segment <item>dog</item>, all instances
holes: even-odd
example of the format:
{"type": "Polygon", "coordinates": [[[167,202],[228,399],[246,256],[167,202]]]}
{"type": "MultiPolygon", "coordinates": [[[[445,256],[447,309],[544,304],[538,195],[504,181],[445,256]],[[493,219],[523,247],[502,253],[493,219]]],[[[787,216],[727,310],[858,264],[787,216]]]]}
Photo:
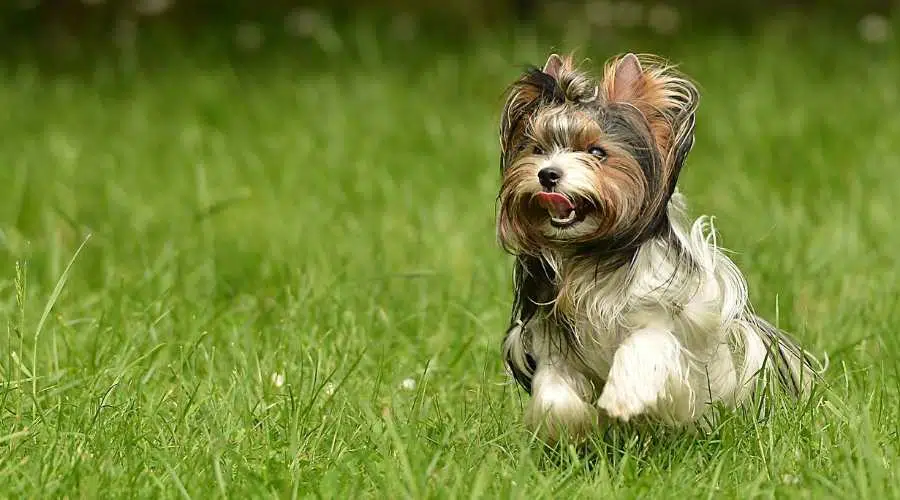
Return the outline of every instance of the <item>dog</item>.
{"type": "Polygon", "coordinates": [[[677,189],[678,176],[693,145],[699,94],[696,84],[658,56],[627,54],[608,60],[599,80],[577,67],[572,55],[551,54],[542,68],[530,67],[508,88],[499,127],[502,180],[497,201],[497,236],[503,249],[514,256],[514,293],[510,324],[502,344],[502,354],[511,377],[530,395],[523,423],[549,444],[562,438],[585,439],[601,424],[637,419],[678,427],[698,427],[718,404],[732,409],[746,404],[772,381],[797,398],[810,394],[822,365],[794,339],[753,312],[743,274],[718,246],[710,218],[687,219],[684,197],[677,189]]]}

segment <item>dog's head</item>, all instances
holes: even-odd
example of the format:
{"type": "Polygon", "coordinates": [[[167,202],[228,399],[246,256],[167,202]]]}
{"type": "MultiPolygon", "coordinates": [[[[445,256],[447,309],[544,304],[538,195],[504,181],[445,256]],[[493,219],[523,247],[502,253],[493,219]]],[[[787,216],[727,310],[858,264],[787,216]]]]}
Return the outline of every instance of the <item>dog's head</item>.
{"type": "Polygon", "coordinates": [[[630,54],[609,61],[599,82],[575,67],[571,57],[551,55],[542,69],[530,68],[510,87],[500,124],[502,183],[499,196],[498,233],[502,246],[512,253],[537,255],[548,248],[596,245],[627,248],[651,236],[665,221],[665,211],[683,163],[693,143],[693,133],[698,94],[695,85],[658,59],[630,54]]]}

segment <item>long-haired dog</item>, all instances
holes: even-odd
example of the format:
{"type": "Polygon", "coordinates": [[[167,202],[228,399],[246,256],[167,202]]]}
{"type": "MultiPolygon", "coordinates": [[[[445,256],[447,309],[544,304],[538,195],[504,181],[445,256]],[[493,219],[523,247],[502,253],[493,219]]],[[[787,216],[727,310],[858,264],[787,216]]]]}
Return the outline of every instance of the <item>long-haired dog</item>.
{"type": "Polygon", "coordinates": [[[735,408],[749,401],[762,382],[771,380],[798,396],[810,393],[817,361],[785,333],[752,312],[743,275],[718,247],[708,218],[702,217],[691,224],[686,218],[683,197],[675,190],[679,174],[693,143],[698,90],[690,80],[656,57],[629,54],[609,61],[598,81],[576,67],[571,58],[551,55],[542,69],[530,68],[509,89],[500,124],[502,183],[498,199],[497,235],[504,249],[515,256],[515,289],[511,322],[502,346],[507,370],[530,396],[524,423],[547,441],[557,441],[562,433],[582,439],[598,424],[611,418],[626,421],[635,417],[682,427],[701,423],[715,403],[735,408]]]}

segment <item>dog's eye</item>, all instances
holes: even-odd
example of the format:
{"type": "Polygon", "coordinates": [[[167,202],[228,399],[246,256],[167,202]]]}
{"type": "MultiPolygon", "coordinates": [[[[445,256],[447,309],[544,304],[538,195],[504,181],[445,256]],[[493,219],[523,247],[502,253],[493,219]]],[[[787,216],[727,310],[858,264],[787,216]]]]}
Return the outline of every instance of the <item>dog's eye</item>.
{"type": "Polygon", "coordinates": [[[542,155],[544,154],[544,150],[538,145],[534,145],[532,151],[533,154],[536,155],[542,155]]]}
{"type": "Polygon", "coordinates": [[[607,157],[607,151],[601,147],[597,146],[593,146],[587,149],[587,153],[602,159],[607,157]]]}

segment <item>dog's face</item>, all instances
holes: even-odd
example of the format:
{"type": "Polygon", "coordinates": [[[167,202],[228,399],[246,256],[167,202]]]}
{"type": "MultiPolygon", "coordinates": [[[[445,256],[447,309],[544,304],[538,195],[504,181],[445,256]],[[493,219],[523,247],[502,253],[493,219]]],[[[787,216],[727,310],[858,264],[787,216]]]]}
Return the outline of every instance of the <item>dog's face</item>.
{"type": "Polygon", "coordinates": [[[545,248],[586,244],[603,241],[628,244],[652,231],[663,214],[684,159],[692,145],[694,117],[698,95],[694,86],[671,69],[650,60],[643,66],[636,56],[630,54],[608,64],[602,80],[597,82],[573,67],[571,60],[552,54],[542,70],[529,70],[511,87],[501,121],[501,163],[503,179],[499,197],[498,233],[503,246],[512,252],[537,254],[545,248]]]}

